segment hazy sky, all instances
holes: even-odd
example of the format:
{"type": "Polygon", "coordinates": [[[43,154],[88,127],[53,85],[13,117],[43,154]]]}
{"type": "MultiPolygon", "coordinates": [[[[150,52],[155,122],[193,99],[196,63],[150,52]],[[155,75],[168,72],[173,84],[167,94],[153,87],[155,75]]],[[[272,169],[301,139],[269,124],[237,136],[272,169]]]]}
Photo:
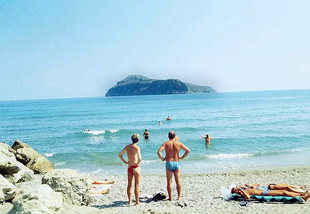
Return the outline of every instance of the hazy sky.
{"type": "Polygon", "coordinates": [[[101,96],[118,81],[131,74],[140,74],[153,78],[163,79],[174,78],[201,85],[209,85],[222,92],[227,91],[298,89],[310,88],[310,1],[306,0],[283,1],[273,0],[213,0],[179,0],[129,1],[106,0],[55,0],[51,1],[33,0],[0,0],[0,100],[30,99],[45,98],[101,96]]]}

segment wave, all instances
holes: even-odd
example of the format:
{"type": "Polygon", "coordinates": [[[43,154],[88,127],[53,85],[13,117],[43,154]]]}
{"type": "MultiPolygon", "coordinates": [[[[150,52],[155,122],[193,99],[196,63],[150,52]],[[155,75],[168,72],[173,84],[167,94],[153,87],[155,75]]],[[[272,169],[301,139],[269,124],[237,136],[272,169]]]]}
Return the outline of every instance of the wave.
{"type": "Polygon", "coordinates": [[[108,130],[110,133],[115,133],[119,131],[119,129],[112,129],[108,130]]]}
{"type": "Polygon", "coordinates": [[[83,133],[93,135],[100,135],[105,134],[105,130],[84,130],[83,133]]]}
{"type": "Polygon", "coordinates": [[[204,156],[208,159],[226,159],[243,158],[253,157],[264,156],[277,155],[293,153],[298,152],[303,150],[299,148],[295,148],[295,149],[282,150],[278,151],[272,151],[253,153],[224,153],[213,155],[206,155],[204,156]]]}
{"type": "Polygon", "coordinates": [[[160,160],[142,160],[142,163],[145,164],[149,164],[163,162],[160,160]]]}
{"type": "Polygon", "coordinates": [[[56,154],[54,153],[45,153],[44,155],[47,157],[52,157],[56,154]]]}
{"type": "Polygon", "coordinates": [[[254,156],[254,154],[246,153],[237,153],[235,154],[226,154],[210,155],[206,155],[206,158],[211,159],[224,159],[239,158],[254,156]]]}
{"type": "Polygon", "coordinates": [[[54,166],[58,166],[63,165],[67,162],[58,162],[60,163],[55,163],[54,166]]]}

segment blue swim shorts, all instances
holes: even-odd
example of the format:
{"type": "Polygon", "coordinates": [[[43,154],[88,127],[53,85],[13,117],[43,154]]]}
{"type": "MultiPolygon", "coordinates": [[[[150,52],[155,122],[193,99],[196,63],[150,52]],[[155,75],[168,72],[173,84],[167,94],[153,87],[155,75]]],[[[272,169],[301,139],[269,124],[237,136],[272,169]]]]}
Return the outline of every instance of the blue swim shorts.
{"type": "Polygon", "coordinates": [[[166,164],[166,168],[170,170],[171,171],[175,171],[179,169],[180,168],[179,163],[180,162],[174,161],[167,161],[166,164]]]}

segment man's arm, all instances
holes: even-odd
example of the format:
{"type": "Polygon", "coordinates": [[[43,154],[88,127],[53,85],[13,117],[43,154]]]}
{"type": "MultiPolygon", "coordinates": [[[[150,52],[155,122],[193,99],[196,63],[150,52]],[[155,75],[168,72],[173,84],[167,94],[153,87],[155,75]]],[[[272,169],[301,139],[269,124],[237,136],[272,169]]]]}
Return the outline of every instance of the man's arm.
{"type": "Polygon", "coordinates": [[[138,161],[137,165],[141,165],[140,164],[142,161],[142,159],[140,151],[140,147],[138,147],[138,161]]]}
{"type": "Polygon", "coordinates": [[[162,144],[157,153],[160,159],[163,161],[166,159],[164,158],[163,158],[161,153],[165,148],[165,144],[166,143],[162,144]]]}
{"type": "Polygon", "coordinates": [[[182,143],[181,144],[181,148],[186,152],[183,154],[184,155],[179,158],[180,159],[184,159],[190,152],[189,148],[187,147],[182,143]]]}
{"type": "Polygon", "coordinates": [[[125,148],[120,152],[118,156],[122,161],[123,162],[126,164],[128,164],[128,161],[125,161],[124,157],[123,159],[123,154],[126,152],[128,147],[126,145],[125,148]]]}
{"type": "Polygon", "coordinates": [[[247,192],[246,194],[246,191],[245,191],[240,188],[238,188],[239,192],[237,193],[239,193],[247,200],[251,199],[250,198],[250,196],[247,192]]]}

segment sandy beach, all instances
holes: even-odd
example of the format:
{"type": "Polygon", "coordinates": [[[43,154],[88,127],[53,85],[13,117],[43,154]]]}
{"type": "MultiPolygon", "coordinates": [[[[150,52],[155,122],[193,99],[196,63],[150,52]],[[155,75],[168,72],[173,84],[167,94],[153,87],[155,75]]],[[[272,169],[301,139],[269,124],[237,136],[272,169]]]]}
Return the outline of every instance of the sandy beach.
{"type": "MultiPolygon", "coordinates": [[[[239,205],[238,201],[226,201],[221,198],[220,188],[223,186],[228,186],[233,183],[235,184],[256,183],[264,184],[275,183],[286,183],[298,185],[307,185],[308,189],[310,186],[310,167],[297,168],[292,167],[288,168],[284,168],[244,171],[240,171],[220,173],[194,174],[189,175],[185,174],[182,176],[183,196],[181,203],[175,200],[171,202],[166,200],[158,202],[142,203],[138,206],[132,205],[127,205],[126,186],[126,176],[110,176],[106,178],[116,181],[109,194],[102,198],[101,202],[97,203],[98,213],[310,213],[310,204],[308,200],[305,204],[291,204],[275,203],[271,204],[250,202],[248,206],[244,207],[239,205]],[[185,202],[188,206],[183,206],[185,202]]],[[[141,181],[141,193],[145,193],[152,194],[160,190],[166,191],[166,181],[164,175],[144,175],[141,181]]],[[[176,191],[174,188],[173,196],[176,200],[176,191]]]]}

